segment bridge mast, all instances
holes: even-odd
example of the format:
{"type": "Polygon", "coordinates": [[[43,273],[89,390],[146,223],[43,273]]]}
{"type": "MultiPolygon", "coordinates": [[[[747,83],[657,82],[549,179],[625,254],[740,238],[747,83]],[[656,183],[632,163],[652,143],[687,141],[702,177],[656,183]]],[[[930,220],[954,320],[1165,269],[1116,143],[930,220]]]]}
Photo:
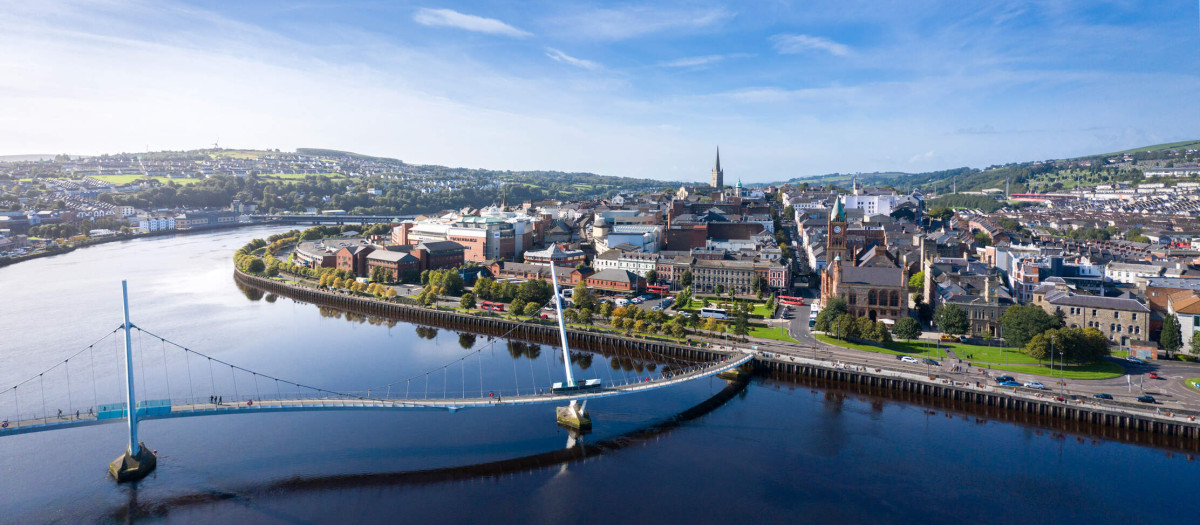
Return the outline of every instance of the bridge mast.
{"type": "Polygon", "coordinates": [[[118,482],[137,480],[145,476],[156,467],[156,457],[137,439],[137,411],[132,362],[131,330],[133,326],[130,322],[128,301],[127,282],[122,280],[122,289],[124,322],[123,327],[125,338],[125,358],[127,385],[127,417],[129,433],[129,444],[126,452],[111,463],[109,468],[110,472],[118,482]]]}
{"type": "MultiPolygon", "coordinates": [[[[566,379],[565,386],[571,388],[576,386],[571,368],[567,335],[561,307],[561,297],[558,287],[554,261],[552,255],[549,262],[551,270],[553,297],[561,340],[566,379]]],[[[571,400],[568,407],[557,407],[556,412],[558,423],[568,427],[583,430],[591,427],[591,421],[586,412],[586,400],[578,404],[576,400],[571,400]]]]}

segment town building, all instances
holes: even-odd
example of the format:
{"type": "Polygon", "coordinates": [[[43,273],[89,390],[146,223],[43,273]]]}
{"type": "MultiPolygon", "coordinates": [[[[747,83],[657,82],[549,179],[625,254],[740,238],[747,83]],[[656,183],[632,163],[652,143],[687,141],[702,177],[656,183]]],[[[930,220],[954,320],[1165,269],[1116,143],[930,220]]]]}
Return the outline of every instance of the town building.
{"type": "Polygon", "coordinates": [[[1096,327],[1109,339],[1111,345],[1128,346],[1130,341],[1149,339],[1151,310],[1137,299],[1081,295],[1074,293],[1065,281],[1052,279],[1034,291],[1034,304],[1053,315],[1062,314],[1065,326],[1075,328],[1096,327]]]}

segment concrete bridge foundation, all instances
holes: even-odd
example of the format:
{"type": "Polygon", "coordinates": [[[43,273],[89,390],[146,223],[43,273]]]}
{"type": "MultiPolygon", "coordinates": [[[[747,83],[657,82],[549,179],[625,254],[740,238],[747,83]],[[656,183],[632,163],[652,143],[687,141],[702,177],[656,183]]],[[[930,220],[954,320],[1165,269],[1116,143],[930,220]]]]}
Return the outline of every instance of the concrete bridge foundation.
{"type": "Polygon", "coordinates": [[[109,472],[118,482],[135,481],[143,478],[156,468],[156,456],[143,443],[139,442],[139,450],[135,455],[128,450],[109,464],[109,472]]]}

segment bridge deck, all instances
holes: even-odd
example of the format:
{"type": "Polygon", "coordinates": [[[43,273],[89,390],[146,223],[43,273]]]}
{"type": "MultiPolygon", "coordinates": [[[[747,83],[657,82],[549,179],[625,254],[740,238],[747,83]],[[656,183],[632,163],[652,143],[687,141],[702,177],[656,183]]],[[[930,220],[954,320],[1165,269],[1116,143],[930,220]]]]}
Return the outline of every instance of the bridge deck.
{"type": "MultiPolygon", "coordinates": [[[[417,399],[409,398],[374,398],[345,396],[324,398],[254,399],[252,403],[240,402],[215,404],[173,400],[170,405],[138,408],[138,421],[211,415],[332,410],[378,410],[415,409],[456,411],[461,409],[515,405],[555,404],[617,396],[663,388],[710,376],[742,366],[754,358],[753,354],[741,354],[669,377],[566,394],[560,393],[544,393],[503,397],[417,399]]],[[[63,417],[54,416],[5,421],[0,431],[0,437],[4,436],[108,423],[124,423],[126,418],[124,409],[118,413],[86,414],[64,413],[63,417]]]]}

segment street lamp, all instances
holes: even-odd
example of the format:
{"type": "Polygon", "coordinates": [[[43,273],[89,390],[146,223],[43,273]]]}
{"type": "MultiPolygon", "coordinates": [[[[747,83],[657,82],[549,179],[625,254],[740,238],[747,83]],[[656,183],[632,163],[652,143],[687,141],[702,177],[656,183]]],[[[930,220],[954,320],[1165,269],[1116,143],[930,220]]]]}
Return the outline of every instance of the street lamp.
{"type": "Polygon", "coordinates": [[[1065,358],[1065,353],[1060,349],[1060,397],[1065,397],[1065,387],[1064,376],[1065,372],[1064,368],[1065,358]]]}

